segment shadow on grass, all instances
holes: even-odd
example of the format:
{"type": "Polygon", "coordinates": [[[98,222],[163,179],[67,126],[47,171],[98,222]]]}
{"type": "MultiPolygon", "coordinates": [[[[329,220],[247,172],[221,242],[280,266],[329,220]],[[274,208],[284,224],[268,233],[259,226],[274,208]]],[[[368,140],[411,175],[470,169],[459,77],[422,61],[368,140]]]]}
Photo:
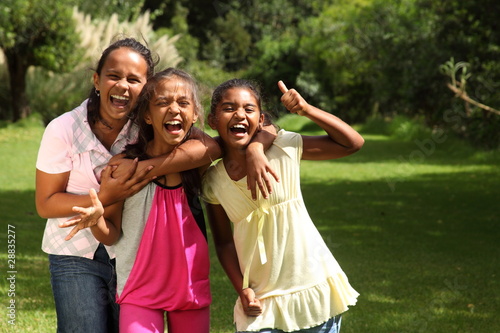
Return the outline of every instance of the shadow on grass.
{"type": "Polygon", "coordinates": [[[305,200],[309,211],[322,235],[354,286],[361,294],[358,306],[347,312],[344,332],[423,332],[422,328],[427,327],[426,332],[449,332],[454,331],[487,332],[500,331],[500,323],[495,319],[500,310],[498,295],[499,287],[497,280],[500,264],[500,253],[498,232],[500,185],[499,172],[460,172],[456,173],[418,175],[399,182],[395,191],[390,191],[385,181],[336,182],[330,185],[304,182],[302,186],[305,200]],[[440,328],[435,330],[428,330],[432,327],[440,328]]]}
{"type": "MultiPolygon", "coordinates": [[[[15,264],[8,269],[15,272],[15,298],[18,309],[18,318],[20,322],[24,313],[33,310],[48,310],[53,311],[54,307],[51,290],[47,255],[40,250],[45,221],[37,215],[34,202],[34,191],[0,191],[0,200],[2,211],[2,219],[0,233],[2,240],[14,240],[11,235],[15,235],[15,263],[9,260],[9,264],[15,264]],[[8,232],[11,238],[7,236],[8,232]]],[[[1,260],[7,263],[7,259],[12,259],[12,257],[7,258],[7,250],[0,253],[1,260]]],[[[6,279],[2,279],[2,288],[8,289],[6,279]]]]}
{"type": "Polygon", "coordinates": [[[375,163],[380,163],[390,161],[394,161],[406,163],[443,165],[477,165],[500,164],[500,152],[496,151],[486,151],[472,148],[467,144],[456,139],[450,139],[441,143],[433,141],[432,138],[427,138],[405,142],[397,140],[392,140],[385,136],[366,136],[366,141],[361,151],[349,157],[336,160],[336,163],[366,162],[375,163]]]}

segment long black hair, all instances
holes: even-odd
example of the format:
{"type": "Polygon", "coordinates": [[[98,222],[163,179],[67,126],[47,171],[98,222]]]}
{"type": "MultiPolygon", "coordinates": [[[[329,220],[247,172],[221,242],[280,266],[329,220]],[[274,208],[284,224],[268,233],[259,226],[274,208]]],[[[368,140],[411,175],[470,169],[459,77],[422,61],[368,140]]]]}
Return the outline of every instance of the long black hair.
{"type": "MultiPolygon", "coordinates": [[[[128,48],[138,53],[145,59],[147,66],[147,78],[153,77],[154,69],[159,60],[159,57],[154,57],[150,49],[135,39],[133,38],[124,38],[116,41],[107,47],[103,52],[100,58],[95,71],[99,76],[108,57],[113,51],[123,47],[124,48],[128,48]]],[[[94,86],[90,91],[88,98],[87,107],[88,112],[87,117],[90,124],[94,124],[99,120],[100,98],[94,86]]],[[[129,116],[130,118],[134,118],[135,114],[132,112],[129,116]]]]}
{"type": "Polygon", "coordinates": [[[262,107],[263,103],[263,99],[259,84],[256,82],[250,80],[244,79],[233,78],[217,86],[212,94],[210,114],[214,116],[215,115],[217,106],[221,101],[226,91],[235,88],[242,88],[246,89],[252,93],[257,101],[257,105],[260,111],[264,116],[264,121],[263,126],[273,125],[277,129],[279,128],[274,124],[271,116],[268,112],[264,111],[262,107]]]}
{"type": "MultiPolygon", "coordinates": [[[[154,139],[154,133],[152,125],[146,123],[145,118],[149,111],[149,102],[155,95],[155,89],[160,82],[174,78],[182,80],[190,87],[194,104],[194,111],[197,116],[199,121],[203,124],[204,115],[203,108],[200,101],[198,90],[198,86],[195,79],[189,74],[182,70],[174,68],[169,68],[157,73],[147,81],[140,94],[136,105],[133,112],[136,116],[135,121],[139,129],[139,135],[136,143],[127,145],[125,149],[126,158],[136,158],[143,160],[151,158],[146,152],[148,142],[154,139]]],[[[201,177],[197,169],[192,169],[181,172],[182,183],[186,192],[191,195],[198,195],[201,190],[201,177]]],[[[190,139],[193,124],[185,137],[179,145],[190,139]]],[[[170,154],[176,154],[175,148],[170,154]]]]}

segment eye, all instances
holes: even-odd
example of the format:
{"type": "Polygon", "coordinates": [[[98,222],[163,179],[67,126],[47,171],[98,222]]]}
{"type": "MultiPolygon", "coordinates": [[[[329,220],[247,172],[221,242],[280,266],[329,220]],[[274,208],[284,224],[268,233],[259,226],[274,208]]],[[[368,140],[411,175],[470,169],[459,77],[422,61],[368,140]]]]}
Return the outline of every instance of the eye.
{"type": "Polygon", "coordinates": [[[180,101],[177,103],[181,106],[186,107],[190,105],[190,102],[186,100],[182,100],[184,101],[180,101]]]}
{"type": "Polygon", "coordinates": [[[165,100],[158,100],[154,105],[158,107],[165,107],[169,105],[169,103],[165,100]]]}
{"type": "Polygon", "coordinates": [[[130,82],[135,83],[141,83],[141,80],[137,78],[131,78],[127,80],[130,82]]]}

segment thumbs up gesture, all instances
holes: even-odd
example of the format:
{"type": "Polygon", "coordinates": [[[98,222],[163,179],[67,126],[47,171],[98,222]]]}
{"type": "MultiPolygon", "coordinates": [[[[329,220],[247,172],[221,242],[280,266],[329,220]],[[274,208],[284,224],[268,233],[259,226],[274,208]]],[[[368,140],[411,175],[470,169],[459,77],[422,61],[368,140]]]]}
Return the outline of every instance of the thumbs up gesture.
{"type": "Polygon", "coordinates": [[[295,113],[301,116],[305,116],[309,110],[310,106],[298,92],[294,89],[288,89],[281,79],[278,83],[278,87],[283,94],[281,98],[282,103],[291,113],[295,113]]]}

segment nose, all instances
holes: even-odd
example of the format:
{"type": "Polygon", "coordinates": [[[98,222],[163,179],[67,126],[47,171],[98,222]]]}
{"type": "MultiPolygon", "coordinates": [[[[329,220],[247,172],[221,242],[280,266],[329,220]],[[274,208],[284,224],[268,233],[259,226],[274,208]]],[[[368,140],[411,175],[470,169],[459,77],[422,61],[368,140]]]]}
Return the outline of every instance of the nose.
{"type": "Polygon", "coordinates": [[[127,90],[129,87],[128,81],[125,79],[120,79],[122,80],[118,80],[116,84],[117,87],[127,90]]]}
{"type": "Polygon", "coordinates": [[[180,112],[178,105],[176,102],[173,102],[169,104],[167,111],[173,114],[179,114],[180,112]]]}
{"type": "Polygon", "coordinates": [[[235,113],[235,117],[239,118],[240,119],[244,119],[245,117],[246,112],[245,111],[243,108],[238,108],[235,113]]]}

